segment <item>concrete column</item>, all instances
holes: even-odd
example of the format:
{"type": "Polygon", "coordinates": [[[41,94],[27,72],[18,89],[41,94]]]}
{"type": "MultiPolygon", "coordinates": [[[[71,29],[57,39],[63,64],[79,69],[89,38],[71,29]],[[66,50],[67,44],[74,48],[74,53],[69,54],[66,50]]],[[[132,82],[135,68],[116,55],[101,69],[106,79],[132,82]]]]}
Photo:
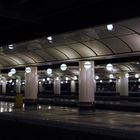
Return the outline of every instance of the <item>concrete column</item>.
{"type": "Polygon", "coordinates": [[[21,93],[21,78],[19,76],[16,80],[16,93],[21,93]]]}
{"type": "Polygon", "coordinates": [[[94,108],[95,94],[94,96],[95,92],[95,83],[94,78],[95,74],[94,69],[95,69],[94,66],[94,61],[89,61],[89,65],[87,62],[88,61],[80,61],[79,64],[79,100],[80,110],[92,110],[94,108]],[[85,68],[85,64],[87,63],[88,68],[85,68]]]}
{"type": "Polygon", "coordinates": [[[1,85],[2,83],[2,93],[5,94],[6,92],[6,84],[7,82],[5,77],[3,77],[2,80],[1,85]]]}
{"type": "Polygon", "coordinates": [[[29,67],[31,68],[31,72],[30,73],[26,73],[25,71],[25,105],[28,105],[26,106],[31,105],[36,105],[38,90],[38,78],[37,71],[37,67],[29,67]]]}
{"type": "Polygon", "coordinates": [[[76,84],[75,80],[71,80],[71,93],[75,93],[76,91],[76,84]]]}
{"type": "Polygon", "coordinates": [[[96,86],[96,80],[94,80],[94,90],[96,93],[96,88],[97,84],[96,86]]]}
{"type": "Polygon", "coordinates": [[[120,91],[120,96],[127,97],[128,95],[128,77],[125,77],[125,73],[122,73],[120,79],[119,89],[120,91]]]}
{"type": "Polygon", "coordinates": [[[60,95],[61,91],[61,82],[60,77],[56,77],[54,80],[54,94],[59,95],[60,95]]]}

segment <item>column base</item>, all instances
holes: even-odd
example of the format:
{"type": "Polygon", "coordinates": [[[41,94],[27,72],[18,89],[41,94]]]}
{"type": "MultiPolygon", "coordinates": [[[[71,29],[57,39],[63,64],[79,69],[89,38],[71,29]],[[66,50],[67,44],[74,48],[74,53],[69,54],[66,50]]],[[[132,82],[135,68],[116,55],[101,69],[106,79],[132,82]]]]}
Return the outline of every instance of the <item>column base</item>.
{"type": "Polygon", "coordinates": [[[95,103],[91,102],[79,102],[79,113],[82,114],[92,114],[95,110],[95,103]]]}
{"type": "Polygon", "coordinates": [[[120,95],[120,101],[128,101],[128,96],[124,96],[120,95]]]}
{"type": "Polygon", "coordinates": [[[36,108],[38,104],[37,99],[26,99],[24,100],[25,106],[25,108],[36,108]]]}

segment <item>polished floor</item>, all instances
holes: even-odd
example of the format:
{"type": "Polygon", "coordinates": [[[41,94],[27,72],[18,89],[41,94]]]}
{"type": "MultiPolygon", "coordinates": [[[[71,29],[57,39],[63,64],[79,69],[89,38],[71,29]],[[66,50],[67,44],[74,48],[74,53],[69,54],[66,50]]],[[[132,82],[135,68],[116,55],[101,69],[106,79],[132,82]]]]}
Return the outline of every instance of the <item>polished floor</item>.
{"type": "Polygon", "coordinates": [[[28,122],[36,124],[49,125],[55,125],[55,127],[63,127],[66,129],[79,129],[82,131],[91,131],[91,134],[94,130],[94,133],[105,133],[109,135],[119,135],[123,137],[131,137],[135,139],[140,138],[140,113],[132,112],[113,111],[101,110],[94,110],[96,111],[89,113],[91,114],[81,114],[77,108],[59,107],[54,106],[38,105],[37,108],[31,108],[25,109],[23,104],[23,109],[15,109],[14,107],[14,103],[6,102],[0,102],[0,119],[3,120],[15,120],[19,122],[28,122]]]}

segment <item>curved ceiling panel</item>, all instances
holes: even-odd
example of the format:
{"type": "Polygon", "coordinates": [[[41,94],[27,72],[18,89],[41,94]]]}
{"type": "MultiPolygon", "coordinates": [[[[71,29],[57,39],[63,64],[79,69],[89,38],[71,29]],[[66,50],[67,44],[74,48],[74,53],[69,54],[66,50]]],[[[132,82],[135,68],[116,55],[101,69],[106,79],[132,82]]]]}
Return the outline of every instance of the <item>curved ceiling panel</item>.
{"type": "Polygon", "coordinates": [[[6,64],[10,66],[11,65],[18,65],[18,63],[17,63],[12,59],[11,59],[6,55],[0,55],[0,59],[6,63],[6,64]]]}
{"type": "Polygon", "coordinates": [[[55,48],[54,47],[52,48],[47,48],[46,51],[47,52],[51,55],[58,60],[69,59],[66,55],[55,48]]]}
{"type": "Polygon", "coordinates": [[[140,36],[137,34],[134,34],[130,35],[121,37],[123,41],[124,39],[125,43],[126,41],[128,45],[129,43],[129,45],[132,49],[134,51],[140,51],[140,36]]]}
{"type": "Polygon", "coordinates": [[[80,43],[76,43],[78,44],[72,44],[68,45],[68,46],[77,52],[83,57],[91,57],[96,56],[95,52],[90,48],[89,47],[84,45],[80,43]]]}
{"type": "Polygon", "coordinates": [[[57,60],[54,58],[46,52],[43,50],[35,50],[35,53],[42,56],[44,59],[44,60],[49,61],[57,60]]]}
{"type": "Polygon", "coordinates": [[[91,48],[91,49],[95,51],[97,55],[108,55],[112,54],[111,50],[104,45],[98,41],[87,41],[89,42],[84,42],[84,44],[85,44],[91,48]]]}
{"type": "Polygon", "coordinates": [[[7,62],[0,58],[0,66],[4,66],[4,67],[9,65],[7,62]]]}
{"type": "Polygon", "coordinates": [[[8,57],[12,59],[20,65],[24,65],[25,63],[26,62],[22,60],[21,57],[19,57],[12,55],[8,55],[8,57]]]}
{"type": "Polygon", "coordinates": [[[35,63],[35,61],[31,58],[27,56],[26,55],[21,53],[17,53],[16,55],[15,53],[15,56],[20,57],[27,63],[25,64],[35,63]]]}
{"type": "Polygon", "coordinates": [[[81,57],[77,52],[67,46],[59,46],[61,47],[57,47],[57,49],[66,54],[70,59],[79,58],[81,57]]]}
{"type": "Polygon", "coordinates": [[[108,46],[112,49],[115,54],[120,53],[122,53],[131,52],[131,48],[125,43],[119,39],[117,38],[111,38],[109,39],[103,39],[102,41],[108,46]]]}
{"type": "Polygon", "coordinates": [[[33,50],[32,52],[25,53],[27,54],[25,55],[31,58],[36,62],[44,62],[45,60],[41,57],[40,56],[40,55],[35,54],[33,50]]]}

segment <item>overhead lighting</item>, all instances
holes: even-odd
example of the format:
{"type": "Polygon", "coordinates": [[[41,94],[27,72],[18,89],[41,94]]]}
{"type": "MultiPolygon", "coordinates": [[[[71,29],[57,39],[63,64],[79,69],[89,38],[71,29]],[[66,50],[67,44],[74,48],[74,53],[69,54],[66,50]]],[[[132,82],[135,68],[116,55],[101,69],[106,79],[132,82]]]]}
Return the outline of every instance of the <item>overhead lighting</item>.
{"type": "Polygon", "coordinates": [[[77,76],[74,76],[73,79],[76,80],[78,79],[77,76]]]}
{"type": "Polygon", "coordinates": [[[1,83],[3,83],[3,80],[1,80],[1,83]]]}
{"type": "Polygon", "coordinates": [[[111,31],[112,29],[113,31],[113,24],[108,24],[107,26],[107,30],[111,31]]]}
{"type": "Polygon", "coordinates": [[[112,82],[112,79],[110,79],[109,82],[112,82]]]}
{"type": "Polygon", "coordinates": [[[125,77],[128,78],[129,76],[128,72],[127,74],[126,72],[125,77]]]}
{"type": "Polygon", "coordinates": [[[45,82],[45,78],[43,78],[42,81],[45,82]]]}
{"type": "Polygon", "coordinates": [[[84,67],[87,69],[91,68],[91,62],[88,61],[84,63],[84,67]]]}
{"type": "Polygon", "coordinates": [[[47,77],[47,81],[50,81],[50,79],[51,78],[47,77]]]}
{"type": "Polygon", "coordinates": [[[64,79],[67,81],[70,79],[67,77],[64,79]]]}
{"type": "Polygon", "coordinates": [[[135,78],[139,78],[139,74],[135,74],[135,78]]]}
{"type": "Polygon", "coordinates": [[[9,44],[11,45],[8,45],[8,47],[10,50],[14,49],[14,48],[13,44],[9,44]]]}
{"type": "Polygon", "coordinates": [[[98,80],[99,78],[99,76],[95,76],[95,79],[98,80]]]}
{"type": "Polygon", "coordinates": [[[53,37],[52,39],[52,36],[48,36],[47,39],[47,40],[52,41],[53,37]]]}
{"type": "Polygon", "coordinates": [[[140,78],[138,80],[140,83],[140,78]]]}
{"type": "Polygon", "coordinates": [[[113,69],[113,68],[112,64],[108,64],[107,63],[106,68],[108,71],[112,71],[113,69]]]}
{"type": "Polygon", "coordinates": [[[31,68],[30,67],[26,67],[25,70],[26,73],[30,73],[31,72],[31,68]]]}
{"type": "Polygon", "coordinates": [[[61,85],[62,84],[65,82],[61,81],[61,85]]]}
{"type": "Polygon", "coordinates": [[[110,74],[109,77],[110,79],[114,78],[113,74],[110,74]]]}
{"type": "Polygon", "coordinates": [[[17,73],[16,72],[16,69],[14,68],[13,68],[9,71],[13,74],[17,73]]]}
{"type": "Polygon", "coordinates": [[[12,79],[11,80],[10,78],[9,83],[12,83],[12,79]]]}
{"type": "Polygon", "coordinates": [[[41,84],[41,81],[39,81],[39,84],[41,84]]]}
{"type": "Polygon", "coordinates": [[[11,71],[10,73],[9,71],[8,76],[11,77],[12,75],[11,71]]]}
{"type": "Polygon", "coordinates": [[[47,70],[47,74],[52,74],[52,69],[48,68],[47,70]]]}
{"type": "Polygon", "coordinates": [[[60,68],[63,72],[64,71],[67,69],[67,65],[65,64],[61,64],[60,68]]]}
{"type": "Polygon", "coordinates": [[[101,83],[104,81],[100,80],[100,84],[101,83]]]}

